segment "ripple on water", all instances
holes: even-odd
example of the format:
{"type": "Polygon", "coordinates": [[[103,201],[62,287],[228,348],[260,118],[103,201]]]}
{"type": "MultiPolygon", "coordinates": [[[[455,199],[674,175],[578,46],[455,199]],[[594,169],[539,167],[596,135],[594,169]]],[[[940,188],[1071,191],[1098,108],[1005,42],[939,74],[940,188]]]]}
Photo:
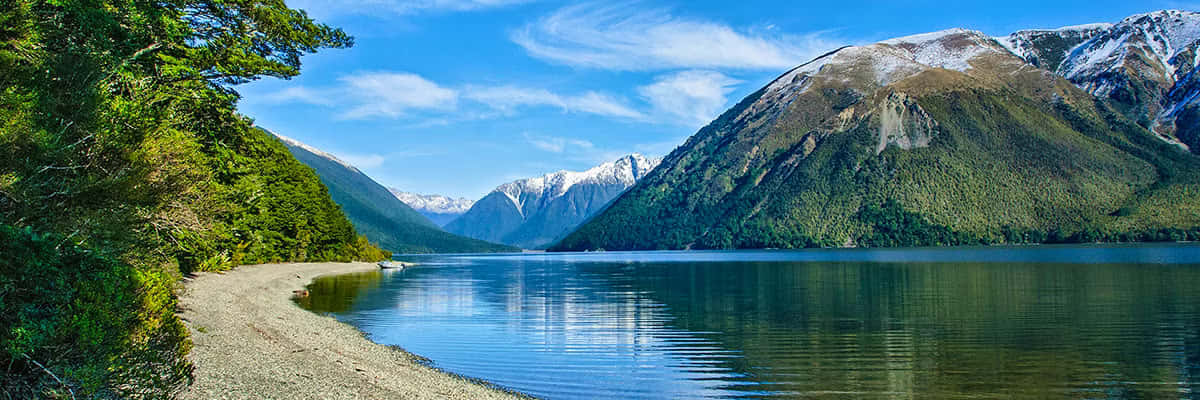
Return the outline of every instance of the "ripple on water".
{"type": "Polygon", "coordinates": [[[397,345],[433,360],[434,366],[549,399],[640,398],[912,398],[1182,398],[1197,392],[1200,355],[1200,266],[1180,263],[1200,254],[1196,246],[996,249],[787,252],[621,253],[609,255],[566,255],[429,257],[419,267],[391,273],[322,278],[310,286],[309,309],[331,313],[363,330],[373,341],[397,345]]]}

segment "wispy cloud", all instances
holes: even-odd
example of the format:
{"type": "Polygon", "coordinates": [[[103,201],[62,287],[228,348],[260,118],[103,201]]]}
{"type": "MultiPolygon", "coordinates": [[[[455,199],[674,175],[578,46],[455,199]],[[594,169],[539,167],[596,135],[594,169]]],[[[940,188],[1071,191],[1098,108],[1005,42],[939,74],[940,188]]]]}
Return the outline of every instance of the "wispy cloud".
{"type": "Polygon", "coordinates": [[[345,153],[335,153],[334,156],[360,169],[370,169],[377,168],[383,165],[386,159],[383,155],[377,154],[367,154],[345,153]]]}
{"type": "Polygon", "coordinates": [[[341,115],[348,119],[362,119],[374,117],[387,117],[394,118],[405,115],[406,111],[414,109],[423,110],[452,110],[457,106],[458,92],[441,86],[414,74],[390,72],[370,72],[342,77],[338,80],[344,84],[343,94],[356,104],[341,115]]]}
{"type": "Polygon", "coordinates": [[[783,69],[798,65],[837,46],[837,42],[820,33],[801,35],[774,34],[773,29],[738,29],[718,22],[675,16],[667,9],[646,9],[639,3],[620,2],[616,3],[589,3],[565,7],[512,33],[511,39],[526,50],[531,56],[552,62],[573,66],[617,70],[642,70],[686,68],[783,69]]]}
{"type": "Polygon", "coordinates": [[[372,16],[405,15],[427,13],[473,11],[505,7],[532,2],[536,0],[294,0],[289,2],[290,6],[307,10],[324,15],[339,15],[350,14],[372,16]]]}
{"type": "Polygon", "coordinates": [[[292,102],[326,106],[332,105],[332,101],[327,93],[322,93],[319,91],[300,86],[286,88],[280,91],[268,94],[262,98],[262,101],[269,103],[290,103],[292,102]]]}
{"type": "Polygon", "coordinates": [[[580,96],[571,98],[568,103],[573,108],[586,112],[594,114],[635,119],[644,118],[642,114],[630,108],[625,106],[610,96],[593,92],[588,92],[580,96]]]}
{"type": "Polygon", "coordinates": [[[642,120],[647,117],[616,96],[590,91],[574,94],[560,94],[544,89],[509,85],[489,86],[467,85],[459,87],[444,86],[415,74],[403,72],[363,72],[340,77],[336,86],[317,88],[295,86],[262,96],[265,101],[275,103],[302,103],[334,108],[341,119],[361,120],[372,119],[396,119],[419,114],[430,118],[417,124],[421,126],[445,125],[451,122],[451,118],[485,119],[503,115],[511,115],[525,108],[548,107],[560,109],[565,112],[590,114],[628,120],[642,120]]]}
{"type": "Polygon", "coordinates": [[[529,107],[546,106],[559,108],[567,112],[577,112],[612,117],[635,119],[642,118],[642,114],[615,97],[590,91],[577,95],[560,95],[544,89],[508,86],[483,87],[475,86],[464,89],[464,98],[478,102],[500,112],[511,113],[522,107],[529,107]]]}
{"type": "Polygon", "coordinates": [[[690,70],[657,77],[654,83],[638,88],[639,94],[650,104],[657,114],[663,115],[685,125],[697,127],[707,124],[725,108],[728,102],[727,97],[741,81],[729,77],[718,72],[697,70],[690,70]]]}
{"type": "Polygon", "coordinates": [[[523,136],[529,144],[541,150],[554,153],[562,153],[570,149],[589,151],[595,148],[593,143],[585,140],[550,136],[544,136],[536,135],[526,132],[523,136]]]}

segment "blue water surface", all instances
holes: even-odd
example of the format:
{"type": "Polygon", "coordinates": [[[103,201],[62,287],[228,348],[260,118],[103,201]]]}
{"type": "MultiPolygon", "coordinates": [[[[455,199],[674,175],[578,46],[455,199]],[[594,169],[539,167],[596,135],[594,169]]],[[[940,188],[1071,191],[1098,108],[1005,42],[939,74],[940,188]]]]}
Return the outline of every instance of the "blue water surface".
{"type": "Polygon", "coordinates": [[[1168,244],[1115,246],[1047,246],[926,249],[592,253],[400,257],[421,265],[396,272],[377,272],[320,278],[310,286],[311,297],[300,302],[309,309],[330,314],[364,331],[370,339],[428,357],[435,367],[547,399],[739,398],[1190,398],[1200,386],[1200,246],[1168,244]]]}

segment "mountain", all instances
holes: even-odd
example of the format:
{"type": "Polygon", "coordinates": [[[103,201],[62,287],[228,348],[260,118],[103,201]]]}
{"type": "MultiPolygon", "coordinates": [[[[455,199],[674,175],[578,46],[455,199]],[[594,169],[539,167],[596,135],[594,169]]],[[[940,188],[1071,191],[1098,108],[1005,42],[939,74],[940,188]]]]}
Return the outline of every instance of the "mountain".
{"type": "Polygon", "coordinates": [[[1020,31],[1000,40],[1029,62],[1066,78],[1090,93],[1106,100],[1128,117],[1166,140],[1200,154],[1200,76],[1195,73],[1200,60],[1200,13],[1187,11],[1168,10],[1130,16],[1116,24],[1102,24],[1053,30],[1020,31]]]}
{"type": "Polygon", "coordinates": [[[561,171],[543,176],[511,182],[500,186],[477,202],[463,215],[446,226],[447,231],[470,237],[528,248],[541,248],[562,237],[598,211],[657,166],[661,160],[634,154],[595,167],[583,172],[561,171]]]}
{"type": "Polygon", "coordinates": [[[404,192],[394,188],[387,188],[394,196],[439,226],[444,226],[465,213],[474,205],[475,201],[464,198],[455,199],[441,195],[426,195],[404,192]]]}
{"type": "Polygon", "coordinates": [[[386,249],[401,253],[460,253],[517,251],[519,249],[458,236],[441,230],[432,222],[395,197],[392,193],[353,166],[329,154],[290,138],[276,134],[279,139],[298,160],[313,169],[328,188],[330,196],[339,205],[360,234],[367,236],[371,241],[386,249]]]}
{"type": "MultiPolygon", "coordinates": [[[[1099,41],[1119,25],[1065,29],[1057,40],[1031,31],[1002,42],[977,32],[957,29],[893,39],[872,45],[840,48],[792,70],[741,101],[669,154],[660,165],[603,211],[550,249],[555,250],[598,250],[940,245],[1107,240],[1156,240],[1200,237],[1200,160],[1134,122],[1118,107],[1093,95],[1070,80],[1026,61],[1036,55],[1039,65],[1076,65],[1078,47],[1099,41]],[[1055,55],[1063,48],[1074,49],[1060,62],[1055,55]]],[[[1189,29],[1167,24],[1162,30],[1189,29]]]]}

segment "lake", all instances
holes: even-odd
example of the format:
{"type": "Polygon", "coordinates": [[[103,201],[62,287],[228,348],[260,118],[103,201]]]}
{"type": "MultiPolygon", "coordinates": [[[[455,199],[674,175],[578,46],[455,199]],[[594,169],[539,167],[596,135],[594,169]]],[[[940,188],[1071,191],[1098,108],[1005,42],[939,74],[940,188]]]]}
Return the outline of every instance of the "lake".
{"type": "Polygon", "coordinates": [[[399,258],[422,263],[414,268],[321,278],[313,282],[302,306],[337,318],[362,330],[372,340],[426,357],[438,368],[546,399],[725,398],[1190,398],[1200,393],[1200,246],[1170,244],[1126,246],[1041,246],[1006,248],[688,252],[424,256],[399,258]]]}

